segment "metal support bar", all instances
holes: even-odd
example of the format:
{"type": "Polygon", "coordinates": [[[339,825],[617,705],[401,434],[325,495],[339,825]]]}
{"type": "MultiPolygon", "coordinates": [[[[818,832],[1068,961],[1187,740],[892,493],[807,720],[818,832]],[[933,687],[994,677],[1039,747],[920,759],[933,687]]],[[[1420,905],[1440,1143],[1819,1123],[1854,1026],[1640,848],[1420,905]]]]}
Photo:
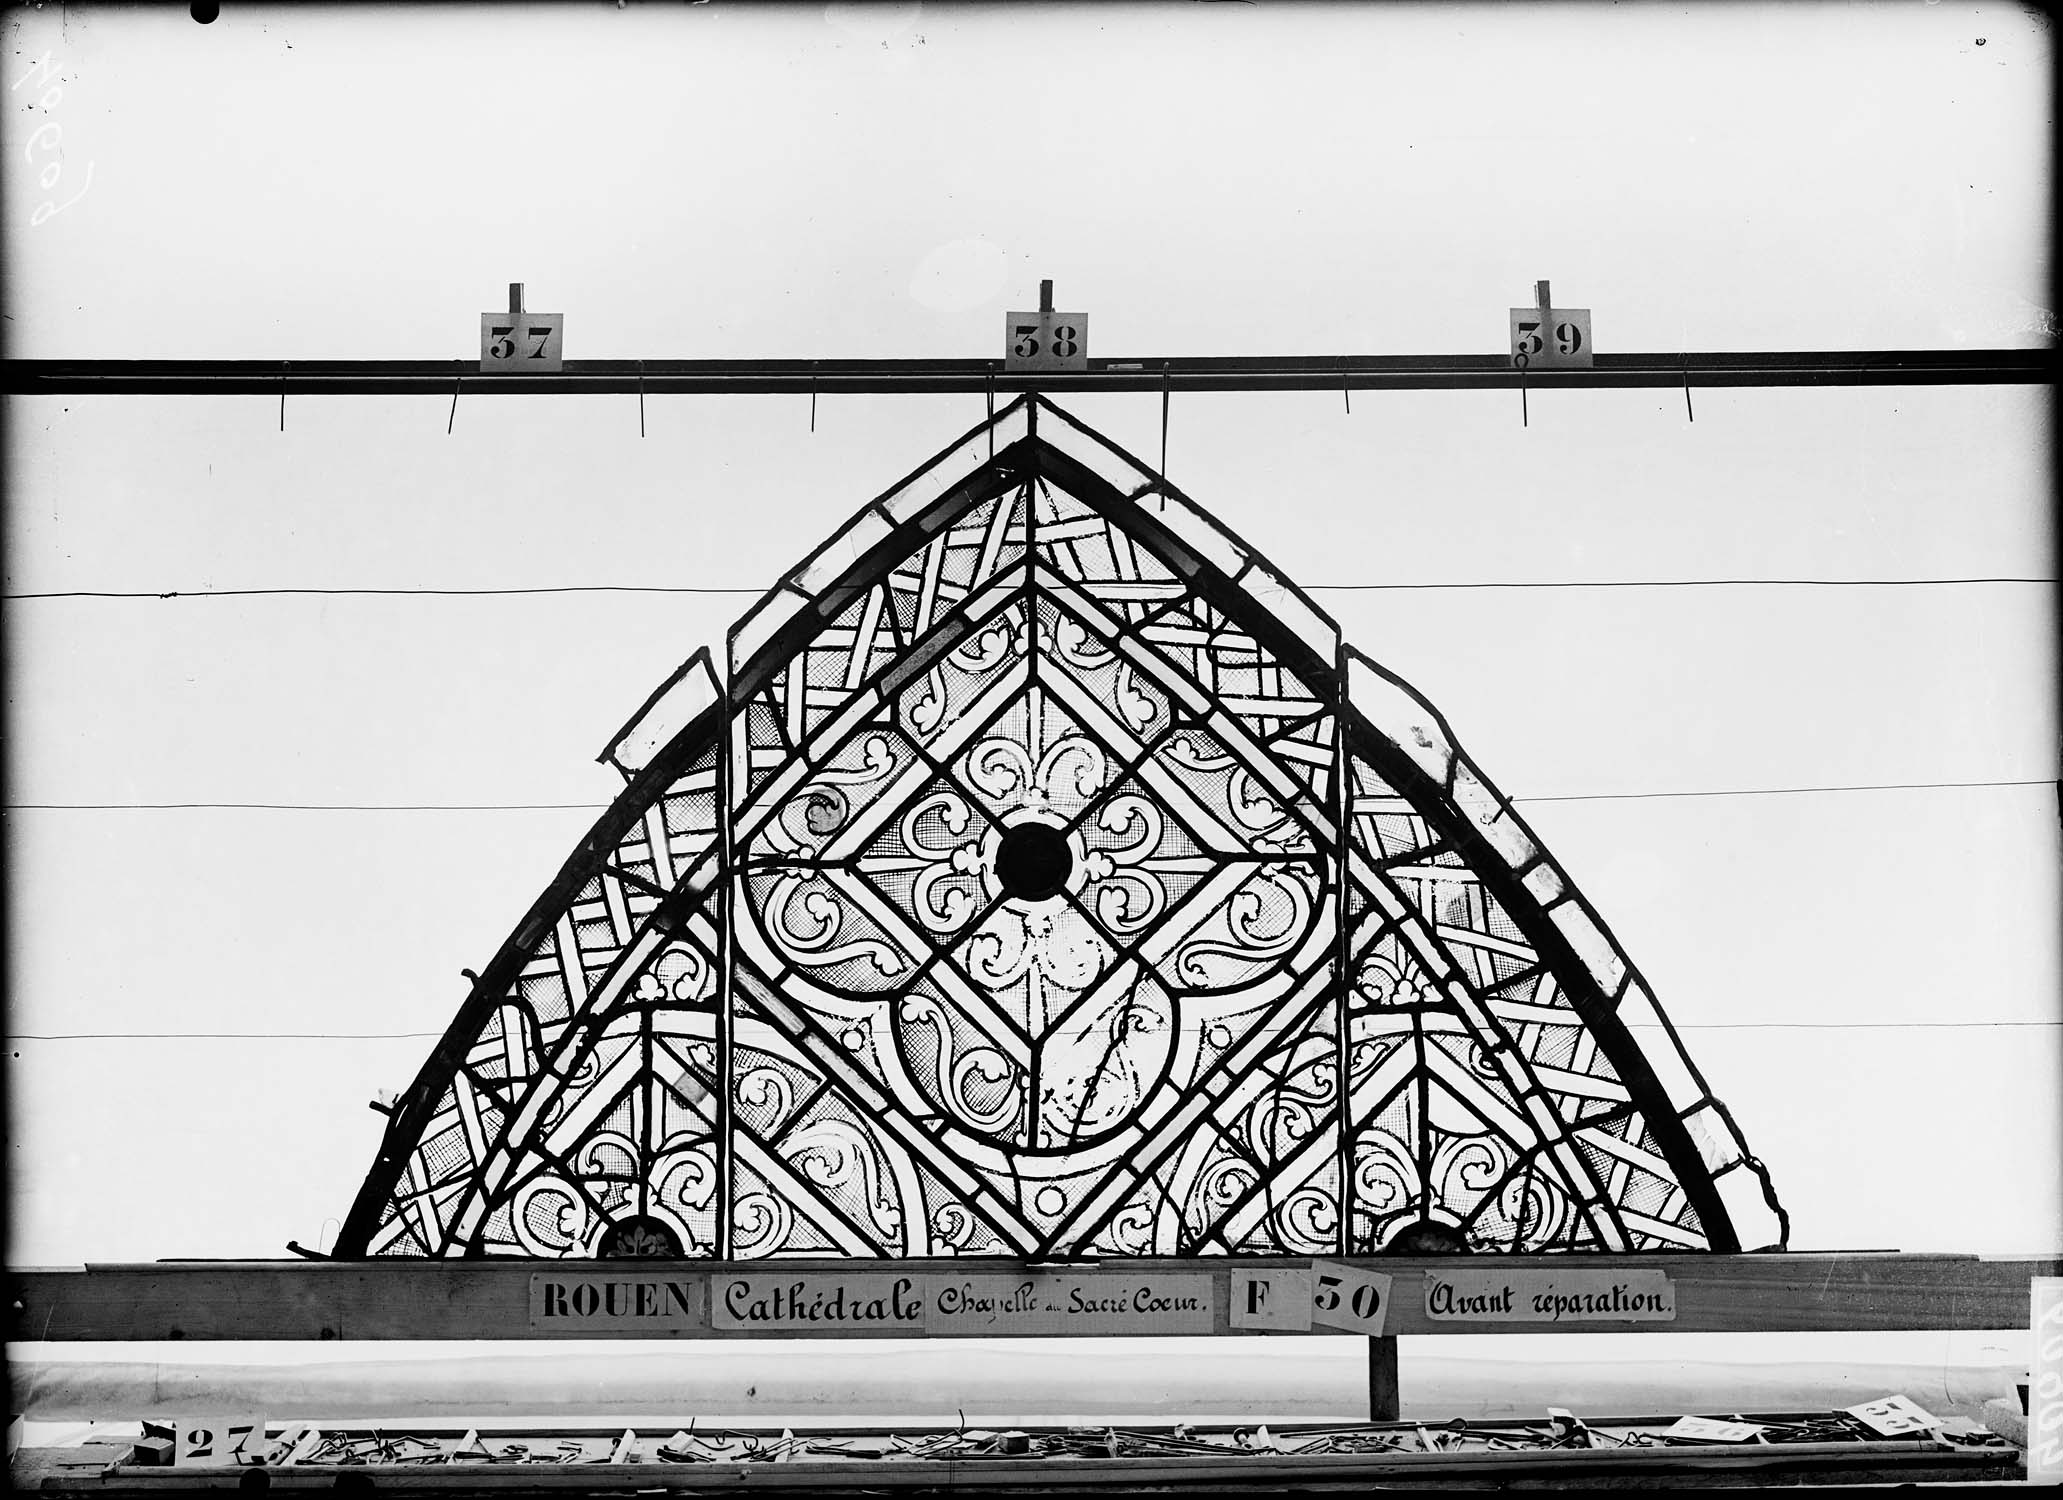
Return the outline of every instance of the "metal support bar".
{"type": "MultiPolygon", "coordinates": [[[[852,394],[1021,392],[1034,389],[1051,396],[1090,391],[1452,390],[1538,388],[1677,388],[1693,377],[1704,387],[2053,383],[2059,359],[2052,349],[1826,351],[1599,354],[1594,367],[1516,371],[1508,355],[1254,356],[1090,359],[1086,372],[1004,373],[988,359],[569,360],[556,374],[501,374],[476,386],[476,393],[635,394],[642,366],[644,390],[662,394],[852,394]]],[[[278,359],[230,360],[46,360],[0,361],[0,395],[168,394],[279,394],[283,370],[278,359]]],[[[452,373],[451,360],[314,360],[293,362],[284,383],[298,394],[447,394],[452,373]]]]}
{"type": "MultiPolygon", "coordinates": [[[[768,1274],[769,1262],[473,1260],[382,1258],[367,1261],[169,1262],[13,1271],[9,1341],[505,1339],[653,1336],[638,1320],[533,1319],[533,1277],[571,1275],[680,1286],[696,1317],[657,1335],[670,1338],[920,1337],[914,1328],[823,1327],[798,1330],[716,1327],[707,1313],[728,1277],[768,1274]]],[[[1685,1254],[1633,1256],[1343,1257],[1393,1278],[1383,1343],[1400,1334],[1473,1334],[2024,1329],[2029,1326],[2031,1278],[2059,1273],[2055,1259],[1990,1261],[1971,1256],[1874,1254],[1685,1254]],[[1425,1277],[1465,1267],[1564,1275],[1578,1261],[1586,1271],[1662,1270],[1673,1284],[1674,1316],[1664,1322],[1444,1321],[1428,1311],[1425,1277]]],[[[1047,1273],[1007,1259],[781,1260],[781,1275],[967,1276],[981,1273],[1094,1279],[1121,1293],[1162,1272],[1208,1273],[1213,1281],[1212,1335],[1244,1336],[1229,1320],[1231,1270],[1272,1262],[1220,1258],[1109,1260],[1047,1273]]],[[[1269,1336],[1335,1335],[1340,1331],[1319,1325],[1269,1336]]]]}

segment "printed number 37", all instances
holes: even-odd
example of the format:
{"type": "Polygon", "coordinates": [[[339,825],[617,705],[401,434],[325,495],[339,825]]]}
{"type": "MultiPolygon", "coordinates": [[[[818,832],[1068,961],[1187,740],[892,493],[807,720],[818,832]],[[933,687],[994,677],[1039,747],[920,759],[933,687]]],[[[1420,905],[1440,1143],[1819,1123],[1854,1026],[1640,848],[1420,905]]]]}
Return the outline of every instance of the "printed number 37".
{"type": "MultiPolygon", "coordinates": [[[[516,347],[512,337],[516,332],[514,325],[496,325],[491,327],[493,341],[489,347],[489,357],[496,360],[505,360],[515,357],[516,347]]],[[[524,329],[523,336],[535,340],[535,346],[528,357],[534,359],[543,359],[551,330],[548,326],[532,326],[524,329]]]]}

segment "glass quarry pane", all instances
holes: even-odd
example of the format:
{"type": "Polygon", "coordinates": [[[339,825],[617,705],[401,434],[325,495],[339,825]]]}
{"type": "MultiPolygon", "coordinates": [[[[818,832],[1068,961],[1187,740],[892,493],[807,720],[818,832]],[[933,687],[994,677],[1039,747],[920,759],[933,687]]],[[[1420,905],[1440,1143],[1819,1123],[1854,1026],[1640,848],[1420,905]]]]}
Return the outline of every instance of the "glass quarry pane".
{"type": "Polygon", "coordinates": [[[613,749],[612,758],[628,773],[640,770],[683,729],[720,700],[720,688],[705,650],[686,663],[679,676],[622,731],[613,749]]]}
{"type": "Polygon", "coordinates": [[[1288,627],[1328,664],[1335,659],[1340,641],[1338,627],[1263,563],[1255,562],[1245,576],[1245,585],[1263,607],[1288,627]]]}
{"type": "Polygon", "coordinates": [[[751,661],[780,628],[809,605],[810,599],[785,585],[763,600],[733,628],[729,645],[729,658],[733,673],[751,661]]]}
{"type": "Polygon", "coordinates": [[[1629,987],[1616,1012],[1621,1022],[1627,1026],[1668,1099],[1679,1112],[1687,1110],[1705,1096],[1706,1091],[1696,1078],[1678,1046],[1664,1027],[1661,1015],[1645,988],[1637,984],[1629,987]]]}
{"type": "Polygon", "coordinates": [[[1577,902],[1569,901],[1555,908],[1550,915],[1607,996],[1616,994],[1625,976],[1625,963],[1612,944],[1590,916],[1577,902]]]}
{"type": "Polygon", "coordinates": [[[1526,865],[1538,856],[1538,848],[1514,820],[1504,799],[1484,782],[1467,760],[1461,758],[1455,763],[1453,789],[1456,803],[1510,866],[1516,869],[1526,865]]]}
{"type": "MultiPolygon", "coordinates": [[[[985,423],[964,440],[874,502],[899,525],[917,516],[976,468],[987,462],[991,446],[990,425],[985,423]]],[[[998,415],[993,427],[993,447],[998,452],[1024,437],[1028,430],[1027,407],[1020,403],[998,415]]]]}
{"type": "Polygon", "coordinates": [[[1348,697],[1374,727],[1391,740],[1439,784],[1446,785],[1456,755],[1435,715],[1416,695],[1380,673],[1364,658],[1355,652],[1348,657],[1348,697]]]}
{"type": "Polygon", "coordinates": [[[1180,497],[1166,498],[1165,508],[1155,504],[1149,511],[1153,518],[1160,521],[1196,554],[1229,577],[1236,578],[1250,560],[1247,552],[1225,532],[1199,510],[1180,497]]]}
{"type": "Polygon", "coordinates": [[[893,527],[879,512],[870,508],[857,514],[814,559],[794,577],[795,586],[814,594],[843,577],[857,561],[891,534],[893,527]]]}

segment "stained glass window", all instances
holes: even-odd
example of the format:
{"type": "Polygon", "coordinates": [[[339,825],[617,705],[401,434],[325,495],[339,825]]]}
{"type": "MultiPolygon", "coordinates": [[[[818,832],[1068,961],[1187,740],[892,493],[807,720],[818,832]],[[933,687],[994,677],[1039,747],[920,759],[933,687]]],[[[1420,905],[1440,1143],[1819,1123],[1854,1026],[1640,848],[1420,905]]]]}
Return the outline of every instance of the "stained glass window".
{"type": "Polygon", "coordinates": [[[495,957],[406,1097],[339,1239],[340,1256],[1052,1256],[1360,1254],[1391,1250],[1735,1250],[1783,1243],[1785,1223],[1767,1179],[1600,919],[1423,698],[1343,642],[1323,611],[1158,475],[1038,396],[1023,397],[863,510],[732,629],[723,673],[701,653],[651,700],[606,751],[628,786],[495,957]]]}

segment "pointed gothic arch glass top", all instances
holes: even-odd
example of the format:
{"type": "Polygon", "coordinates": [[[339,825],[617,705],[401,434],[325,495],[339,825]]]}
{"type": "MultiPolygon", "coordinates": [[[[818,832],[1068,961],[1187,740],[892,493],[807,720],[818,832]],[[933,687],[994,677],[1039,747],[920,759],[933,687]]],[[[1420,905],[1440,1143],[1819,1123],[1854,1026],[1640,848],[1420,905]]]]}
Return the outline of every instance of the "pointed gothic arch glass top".
{"type": "Polygon", "coordinates": [[[339,1238],[338,1255],[1046,1256],[1358,1254],[1440,1240],[1483,1250],[1727,1250],[1783,1243],[1785,1223],[1764,1174],[1598,917],[1421,697],[1341,641],[1324,612],[1158,476],[1039,397],[1021,398],[859,514],[733,628],[723,677],[698,653],[604,752],[629,783],[488,967],[406,1097],[339,1238]]]}

